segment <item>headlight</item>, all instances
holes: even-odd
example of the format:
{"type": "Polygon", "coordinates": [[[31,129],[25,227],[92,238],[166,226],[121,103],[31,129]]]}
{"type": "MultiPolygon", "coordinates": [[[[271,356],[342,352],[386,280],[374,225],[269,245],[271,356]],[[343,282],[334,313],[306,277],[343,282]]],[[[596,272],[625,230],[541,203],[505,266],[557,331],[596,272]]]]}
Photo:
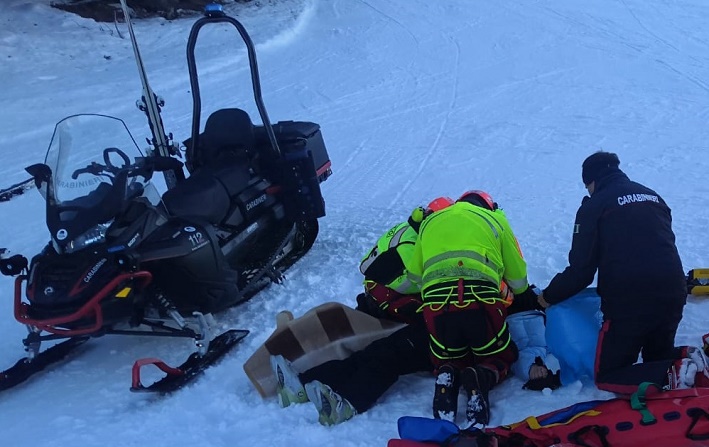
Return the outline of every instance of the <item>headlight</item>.
{"type": "Polygon", "coordinates": [[[66,245],[65,249],[65,253],[72,253],[82,249],[88,246],[105,240],[106,231],[113,221],[114,220],[109,221],[109,222],[97,225],[75,238],[66,245]]]}

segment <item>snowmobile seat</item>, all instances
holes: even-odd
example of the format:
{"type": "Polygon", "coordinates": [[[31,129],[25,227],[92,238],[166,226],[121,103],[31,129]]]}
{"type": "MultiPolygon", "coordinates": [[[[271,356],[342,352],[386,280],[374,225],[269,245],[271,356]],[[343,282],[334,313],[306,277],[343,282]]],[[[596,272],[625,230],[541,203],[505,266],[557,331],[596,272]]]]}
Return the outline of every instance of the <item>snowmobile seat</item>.
{"type": "Polygon", "coordinates": [[[215,224],[222,223],[233,207],[233,199],[247,187],[251,178],[250,159],[255,144],[254,127],[247,112],[236,108],[217,110],[210,115],[206,122],[204,132],[200,135],[199,144],[194,153],[188,156],[191,162],[192,174],[186,179],[163,195],[163,200],[170,214],[181,217],[194,216],[202,217],[215,224]]]}
{"type": "Polygon", "coordinates": [[[182,217],[194,216],[203,218],[214,224],[219,224],[226,218],[233,206],[233,198],[247,187],[251,178],[251,174],[247,165],[243,163],[231,163],[220,168],[208,167],[203,167],[163,195],[163,201],[169,213],[175,216],[182,217]]]}
{"type": "Polygon", "coordinates": [[[237,108],[215,110],[208,118],[203,133],[199,136],[198,145],[192,154],[188,153],[187,165],[194,171],[206,166],[223,165],[239,161],[246,162],[255,154],[255,146],[254,127],[248,113],[237,108]]]}

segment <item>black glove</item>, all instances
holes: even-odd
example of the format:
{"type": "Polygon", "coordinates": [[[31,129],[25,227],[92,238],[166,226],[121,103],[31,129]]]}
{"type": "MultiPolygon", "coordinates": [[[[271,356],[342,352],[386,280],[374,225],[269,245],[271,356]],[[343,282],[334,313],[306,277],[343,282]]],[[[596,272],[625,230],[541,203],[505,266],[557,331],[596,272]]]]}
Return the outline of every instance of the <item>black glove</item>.
{"type": "Polygon", "coordinates": [[[546,388],[554,390],[561,386],[560,375],[560,371],[553,373],[545,365],[540,357],[536,357],[534,365],[544,366],[547,370],[547,374],[544,378],[532,379],[528,380],[523,386],[523,389],[527,389],[531,390],[540,391],[546,388]]]}
{"type": "Polygon", "coordinates": [[[0,273],[6,276],[14,276],[18,275],[24,271],[28,266],[28,259],[21,255],[14,255],[6,259],[0,259],[0,273]]]}
{"type": "Polygon", "coordinates": [[[377,302],[370,294],[366,293],[361,293],[356,297],[357,303],[356,310],[363,312],[367,314],[376,318],[380,319],[391,318],[388,314],[384,309],[380,308],[377,302]]]}
{"type": "Polygon", "coordinates": [[[523,292],[514,296],[513,303],[508,308],[508,314],[511,314],[524,311],[535,310],[544,310],[537,301],[538,296],[534,289],[537,287],[534,285],[529,285],[527,289],[523,292]]]}

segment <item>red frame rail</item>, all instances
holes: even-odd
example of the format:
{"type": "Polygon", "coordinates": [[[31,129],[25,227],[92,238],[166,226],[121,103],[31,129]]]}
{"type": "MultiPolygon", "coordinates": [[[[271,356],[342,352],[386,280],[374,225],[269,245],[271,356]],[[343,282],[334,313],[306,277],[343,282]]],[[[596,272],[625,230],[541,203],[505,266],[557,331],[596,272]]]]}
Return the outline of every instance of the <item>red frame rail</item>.
{"type": "Polygon", "coordinates": [[[18,322],[36,327],[44,331],[54,334],[66,336],[73,336],[94,333],[101,329],[103,324],[103,315],[100,302],[125,281],[141,280],[139,287],[146,287],[152,280],[152,274],[146,270],[121,274],[108,283],[94,296],[76,311],[69,315],[41,320],[28,317],[29,304],[22,301],[22,283],[27,280],[27,275],[19,275],[15,281],[14,316],[18,322]],[[89,327],[77,329],[64,329],[56,327],[90,316],[95,316],[95,324],[89,327]]]}

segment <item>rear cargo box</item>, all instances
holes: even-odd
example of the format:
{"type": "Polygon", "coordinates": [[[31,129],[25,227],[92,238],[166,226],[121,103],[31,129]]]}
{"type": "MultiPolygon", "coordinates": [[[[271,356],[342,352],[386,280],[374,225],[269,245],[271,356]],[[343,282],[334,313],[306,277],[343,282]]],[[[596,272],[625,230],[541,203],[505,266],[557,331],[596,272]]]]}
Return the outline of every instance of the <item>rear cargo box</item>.
{"type": "Polygon", "coordinates": [[[262,167],[272,176],[271,180],[282,188],[285,199],[286,213],[296,220],[304,220],[317,218],[325,215],[324,203],[320,189],[320,183],[328,178],[331,173],[329,156],[318,124],[310,122],[290,121],[282,121],[272,125],[281,153],[281,157],[275,157],[270,148],[270,142],[263,126],[255,126],[255,134],[256,140],[262,160],[262,167]]]}

